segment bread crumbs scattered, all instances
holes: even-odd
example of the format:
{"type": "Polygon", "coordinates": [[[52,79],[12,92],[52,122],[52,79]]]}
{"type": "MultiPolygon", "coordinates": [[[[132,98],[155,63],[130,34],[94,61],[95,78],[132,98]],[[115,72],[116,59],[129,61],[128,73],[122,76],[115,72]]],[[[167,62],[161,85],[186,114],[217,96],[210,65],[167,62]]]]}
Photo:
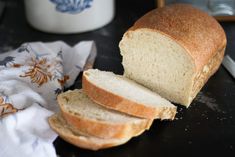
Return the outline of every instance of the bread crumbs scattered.
{"type": "Polygon", "coordinates": [[[230,149],[233,149],[233,145],[230,145],[230,149]]]}
{"type": "Polygon", "coordinates": [[[209,97],[202,92],[199,92],[196,98],[195,99],[196,101],[204,104],[209,108],[214,111],[221,112],[222,112],[219,107],[220,106],[216,103],[216,99],[209,97]]]}

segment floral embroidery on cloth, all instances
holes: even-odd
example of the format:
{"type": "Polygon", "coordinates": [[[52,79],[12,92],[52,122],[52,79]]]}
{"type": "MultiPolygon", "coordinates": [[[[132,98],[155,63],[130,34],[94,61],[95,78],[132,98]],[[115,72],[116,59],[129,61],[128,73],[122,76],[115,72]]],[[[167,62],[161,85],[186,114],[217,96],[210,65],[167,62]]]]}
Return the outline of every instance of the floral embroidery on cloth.
{"type": "Polygon", "coordinates": [[[11,103],[7,102],[8,98],[7,96],[0,96],[0,118],[4,117],[10,114],[14,113],[18,111],[18,109],[14,107],[11,103]]]}
{"type": "MultiPolygon", "coordinates": [[[[30,78],[32,83],[34,83],[38,84],[38,88],[39,87],[53,78],[51,77],[54,76],[53,79],[53,80],[57,79],[60,84],[60,78],[64,79],[63,78],[65,77],[61,74],[63,73],[61,69],[62,63],[62,51],[60,50],[52,61],[47,58],[48,54],[46,53],[44,53],[40,54],[33,49],[30,45],[31,44],[24,44],[26,45],[22,45],[18,50],[19,53],[26,52],[29,54],[31,54],[31,58],[24,64],[26,64],[30,67],[29,68],[25,73],[20,75],[20,77],[28,77],[30,78]]],[[[14,62],[14,60],[10,61],[13,62],[13,67],[17,68],[22,66],[21,64],[17,63],[14,62]]],[[[63,85],[60,86],[63,87],[65,83],[68,79],[66,79],[63,85]]],[[[66,78],[70,78],[67,76],[66,74],[66,78]]]]}
{"type": "Polygon", "coordinates": [[[26,71],[24,75],[20,75],[20,77],[30,77],[32,83],[37,83],[39,87],[43,84],[48,82],[48,80],[51,80],[52,75],[48,70],[48,69],[50,66],[47,62],[46,58],[43,58],[39,60],[32,59],[32,63],[31,67],[27,72],[26,71]]]}
{"type": "Polygon", "coordinates": [[[57,95],[63,91],[64,87],[72,85],[75,80],[78,73],[82,70],[85,63],[90,54],[82,52],[81,47],[85,47],[86,51],[91,51],[96,53],[96,49],[94,49],[93,42],[83,42],[78,44],[74,47],[71,47],[66,44],[62,42],[58,41],[53,43],[43,43],[39,42],[22,44],[19,48],[13,51],[3,55],[0,59],[0,75],[3,74],[5,78],[8,76],[3,73],[8,73],[12,71],[12,74],[8,77],[12,78],[13,76],[18,80],[25,82],[30,85],[32,89],[38,92],[41,96],[45,98],[48,103],[47,108],[54,110],[58,107],[53,104],[55,104],[57,95]]]}
{"type": "Polygon", "coordinates": [[[55,132],[51,130],[47,120],[50,115],[59,110],[56,100],[57,95],[67,88],[73,85],[78,75],[82,71],[89,60],[89,56],[96,56],[96,47],[94,41],[83,41],[78,43],[72,47],[61,41],[47,43],[37,42],[25,43],[17,49],[4,53],[0,53],[0,131],[1,129],[0,139],[5,139],[0,141],[0,156],[9,157],[15,157],[16,155],[20,157],[56,157],[56,152],[53,145],[53,142],[57,136],[55,132]]]}

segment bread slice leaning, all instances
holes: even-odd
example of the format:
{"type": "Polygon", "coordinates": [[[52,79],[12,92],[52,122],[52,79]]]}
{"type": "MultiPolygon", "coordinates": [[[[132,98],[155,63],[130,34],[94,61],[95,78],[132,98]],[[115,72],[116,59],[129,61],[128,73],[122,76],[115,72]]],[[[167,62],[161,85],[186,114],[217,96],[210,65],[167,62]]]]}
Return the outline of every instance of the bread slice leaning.
{"type": "Polygon", "coordinates": [[[120,75],[116,75],[111,72],[102,71],[95,69],[89,69],[83,73],[83,77],[82,86],[85,93],[94,101],[99,104],[108,108],[126,113],[135,116],[150,119],[169,119],[173,120],[175,116],[177,107],[175,106],[165,99],[161,97],[157,94],[142,86],[120,75]]]}
{"type": "Polygon", "coordinates": [[[60,137],[66,141],[76,146],[87,149],[94,150],[102,149],[111,147],[123,144],[127,142],[130,138],[114,139],[116,138],[110,139],[103,139],[91,136],[85,136],[81,134],[72,132],[66,122],[56,114],[55,114],[49,118],[49,123],[51,127],[55,132],[59,134],[60,137]]]}
{"type": "Polygon", "coordinates": [[[84,94],[82,90],[76,90],[70,91],[60,94],[57,98],[58,103],[61,109],[61,114],[68,124],[72,126],[77,130],[85,134],[90,135],[101,138],[128,138],[139,135],[147,129],[149,129],[150,125],[152,124],[152,120],[140,118],[128,115],[123,113],[108,109],[104,107],[97,104],[89,99],[86,94],[84,94]]]}

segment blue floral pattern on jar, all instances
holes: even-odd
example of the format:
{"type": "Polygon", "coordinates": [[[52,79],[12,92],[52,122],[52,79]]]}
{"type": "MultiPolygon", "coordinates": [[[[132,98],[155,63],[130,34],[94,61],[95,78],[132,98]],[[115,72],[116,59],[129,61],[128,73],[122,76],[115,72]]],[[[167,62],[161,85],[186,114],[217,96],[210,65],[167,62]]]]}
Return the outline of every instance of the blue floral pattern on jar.
{"type": "Polygon", "coordinates": [[[49,0],[56,5],[56,10],[60,12],[67,13],[76,14],[81,12],[85,10],[86,9],[91,7],[91,2],[92,4],[93,0],[49,0]]]}

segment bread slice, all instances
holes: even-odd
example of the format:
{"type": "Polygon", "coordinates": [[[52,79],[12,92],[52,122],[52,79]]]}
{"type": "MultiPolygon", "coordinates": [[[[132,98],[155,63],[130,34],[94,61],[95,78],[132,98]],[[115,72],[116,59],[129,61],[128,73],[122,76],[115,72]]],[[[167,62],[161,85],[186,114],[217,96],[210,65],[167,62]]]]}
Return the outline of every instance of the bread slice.
{"type": "Polygon", "coordinates": [[[135,24],[124,34],[119,46],[123,59],[122,63],[124,68],[124,75],[129,78],[139,83],[156,92],[165,98],[173,102],[181,104],[188,107],[197,94],[210,77],[217,71],[222,61],[226,45],[226,38],[224,30],[215,19],[202,11],[189,5],[183,4],[174,4],[161,8],[152,10],[135,22],[135,24]]]}
{"type": "Polygon", "coordinates": [[[163,120],[164,119],[174,119],[176,112],[176,106],[175,106],[155,93],[140,85],[120,75],[115,75],[114,73],[110,72],[101,71],[96,69],[89,69],[83,73],[83,77],[82,86],[85,93],[94,101],[99,104],[108,108],[123,112],[135,116],[150,119],[154,119],[158,118],[163,120]]]}
{"type": "Polygon", "coordinates": [[[87,149],[94,150],[102,149],[120,145],[126,143],[131,138],[114,139],[116,138],[107,139],[103,139],[92,136],[86,136],[78,133],[74,133],[66,123],[61,117],[59,119],[59,115],[55,114],[49,118],[49,123],[52,129],[57,133],[58,133],[61,138],[70,143],[76,146],[87,149]]]}
{"type": "Polygon", "coordinates": [[[58,103],[61,109],[61,113],[62,115],[69,125],[71,125],[75,128],[81,132],[85,134],[90,135],[101,138],[127,138],[139,135],[147,129],[149,129],[150,125],[152,124],[152,120],[146,119],[130,116],[126,114],[112,110],[106,108],[97,104],[89,99],[82,91],[77,89],[73,91],[68,91],[59,95],[57,98],[58,103]]]}

